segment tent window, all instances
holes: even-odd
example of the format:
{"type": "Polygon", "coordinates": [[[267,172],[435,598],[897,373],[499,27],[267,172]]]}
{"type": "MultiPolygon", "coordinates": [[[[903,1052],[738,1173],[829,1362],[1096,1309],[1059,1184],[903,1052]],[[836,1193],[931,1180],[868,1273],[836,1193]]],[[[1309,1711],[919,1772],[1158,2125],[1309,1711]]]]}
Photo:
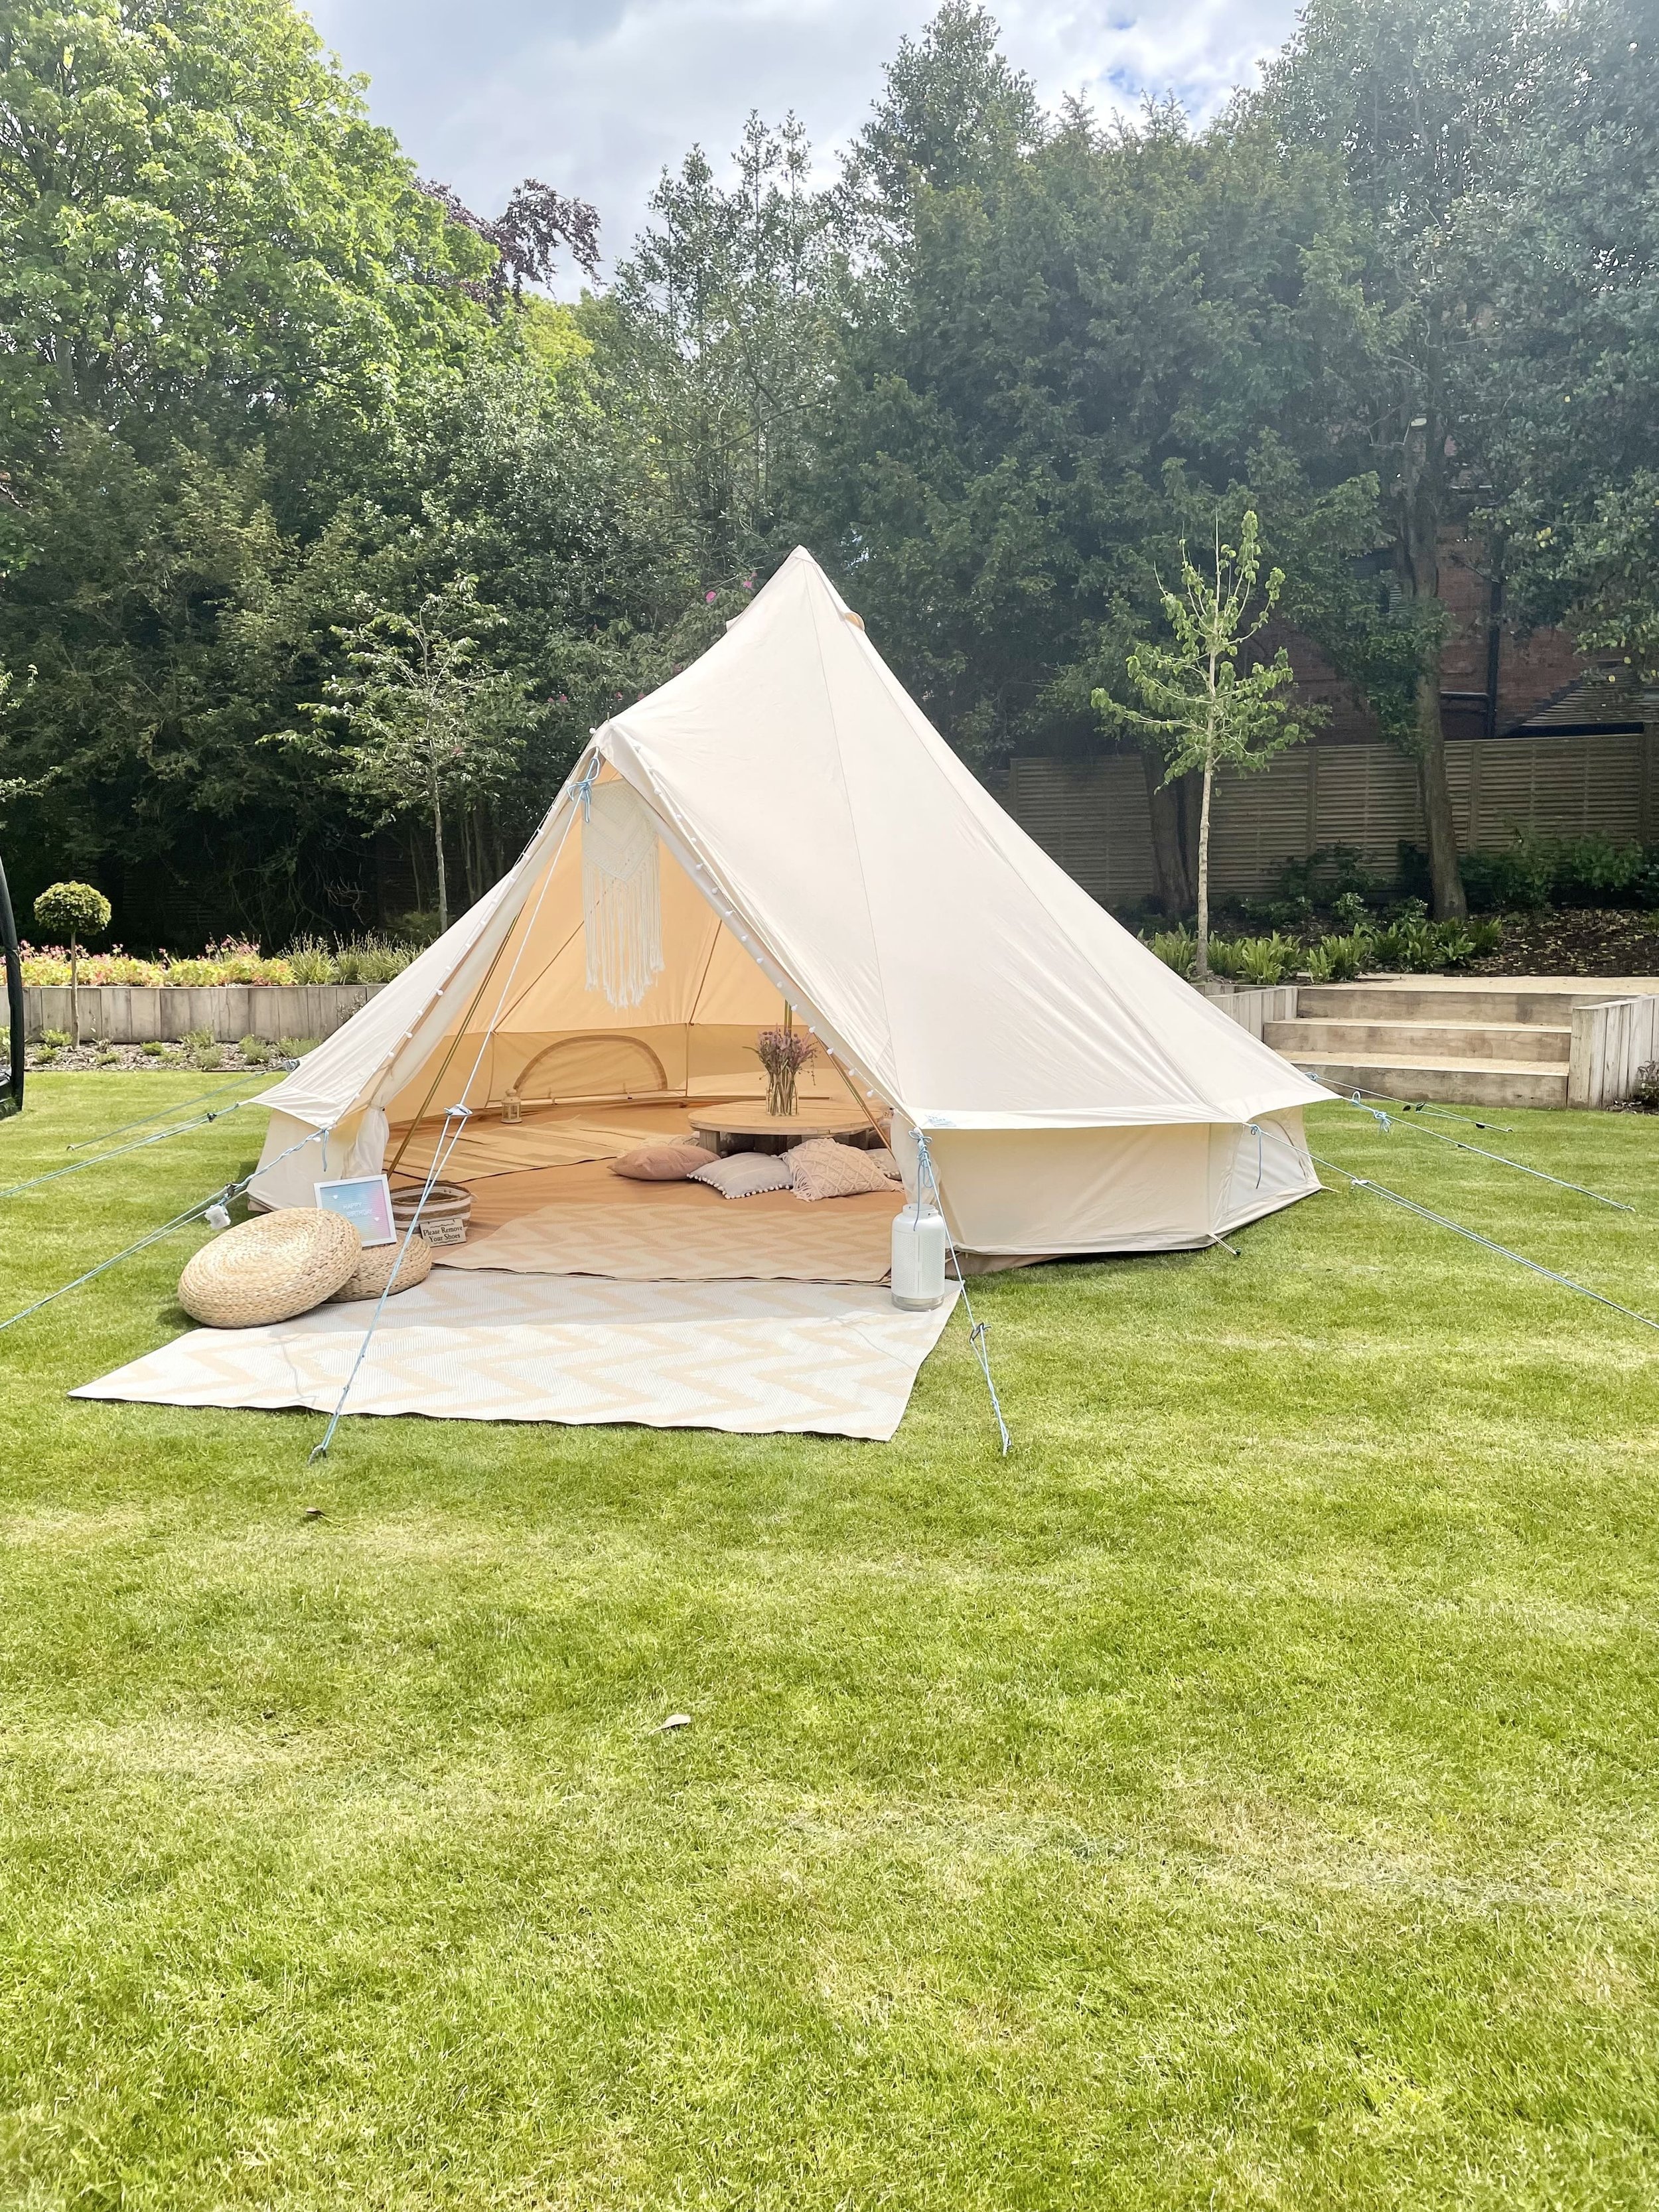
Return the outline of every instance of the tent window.
{"type": "Polygon", "coordinates": [[[666,1072],[656,1052],[637,1037],[604,1031],[561,1038],[536,1054],[503,1094],[502,1121],[519,1121],[525,1109],[565,1105],[619,1104],[667,1097],[671,1091],[666,1072]]]}

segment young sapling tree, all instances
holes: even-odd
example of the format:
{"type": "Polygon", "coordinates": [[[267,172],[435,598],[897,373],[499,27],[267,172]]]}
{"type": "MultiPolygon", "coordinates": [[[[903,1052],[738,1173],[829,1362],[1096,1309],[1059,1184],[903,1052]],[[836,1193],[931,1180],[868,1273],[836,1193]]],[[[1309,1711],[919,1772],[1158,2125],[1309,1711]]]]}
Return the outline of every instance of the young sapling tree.
{"type": "MultiPolygon", "coordinates": [[[[1218,769],[1261,770],[1279,752],[1304,736],[1321,711],[1297,706],[1287,695],[1295,678],[1283,646],[1269,659],[1251,659],[1245,651],[1271,618],[1284,587],[1284,573],[1274,568],[1257,588],[1261,560],[1258,518],[1253,511],[1244,514],[1237,548],[1224,543],[1217,517],[1212,570],[1207,574],[1194,566],[1182,543],[1181,589],[1159,588],[1170,638],[1138,643],[1127,658],[1128,676],[1146,707],[1128,711],[1129,718],[1155,736],[1165,757],[1167,784],[1195,769],[1203,779],[1198,838],[1195,982],[1209,979],[1209,853],[1214,781],[1218,769]]],[[[1104,720],[1117,720],[1126,711],[1103,690],[1096,690],[1091,703],[1104,720]]]]}
{"type": "Polygon", "coordinates": [[[462,576],[425,595],[411,614],[362,599],[358,621],[335,632],[346,650],[346,672],[328,679],[325,700],[304,708],[315,723],[333,724],[348,733],[350,742],[335,748],[315,731],[283,733],[283,740],[326,757],[336,781],[380,824],[414,813],[430,823],[441,934],[450,921],[445,846],[445,811],[491,790],[516,759],[519,689],[508,677],[477,666],[480,633],[500,625],[501,617],[477,600],[475,578],[462,576]]]}

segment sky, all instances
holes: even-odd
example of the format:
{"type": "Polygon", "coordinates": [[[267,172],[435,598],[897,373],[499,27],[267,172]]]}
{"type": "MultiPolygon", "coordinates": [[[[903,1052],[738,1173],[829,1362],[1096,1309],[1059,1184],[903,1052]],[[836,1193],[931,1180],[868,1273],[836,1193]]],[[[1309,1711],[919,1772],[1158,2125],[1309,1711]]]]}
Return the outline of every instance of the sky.
{"type": "MultiPolygon", "coordinates": [[[[920,30],[933,8],[923,0],[309,0],[307,12],[348,70],[368,76],[373,117],[392,129],[422,174],[449,184],[481,215],[498,214],[513,185],[527,175],[598,206],[605,264],[625,253],[659,173],[698,143],[719,165],[752,108],[773,123],[794,110],[825,165],[862,122],[902,35],[920,30]]],[[[1080,91],[1103,112],[1134,111],[1144,95],[1174,93],[1196,118],[1211,114],[1291,30],[1297,0],[1169,0],[1144,9],[1121,0],[1006,0],[996,10],[1007,56],[1032,77],[1046,105],[1080,91]]]]}

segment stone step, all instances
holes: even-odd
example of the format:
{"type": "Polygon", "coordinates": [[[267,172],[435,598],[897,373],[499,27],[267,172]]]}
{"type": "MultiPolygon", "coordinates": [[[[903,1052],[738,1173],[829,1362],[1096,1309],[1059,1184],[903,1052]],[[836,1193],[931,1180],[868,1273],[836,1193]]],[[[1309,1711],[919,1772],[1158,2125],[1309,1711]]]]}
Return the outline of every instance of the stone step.
{"type": "Polygon", "coordinates": [[[1297,995],[1298,1014],[1310,1018],[1376,1021],[1413,1021],[1508,1025],[1540,1024],[1553,1027],[1570,1027],[1572,1006],[1621,994],[1597,986],[1594,979],[1573,982],[1561,990],[1513,989],[1480,985],[1435,988],[1401,983],[1301,986],[1297,995]]]}
{"type": "Polygon", "coordinates": [[[1309,1058],[1382,1057],[1407,1062],[1536,1064],[1565,1071],[1569,1064],[1571,1031],[1568,1026],[1547,1027],[1540,1024],[1447,1023],[1371,1018],[1303,1018],[1265,1023],[1263,1041],[1295,1061],[1309,1058]]]}
{"type": "Polygon", "coordinates": [[[1437,1060],[1426,1056],[1407,1060],[1387,1054],[1348,1054],[1338,1059],[1322,1059],[1298,1052],[1285,1055],[1315,1079],[1337,1091],[1357,1089],[1398,1099],[1501,1108],[1564,1108],[1567,1105],[1568,1070],[1520,1062],[1437,1060]]]}

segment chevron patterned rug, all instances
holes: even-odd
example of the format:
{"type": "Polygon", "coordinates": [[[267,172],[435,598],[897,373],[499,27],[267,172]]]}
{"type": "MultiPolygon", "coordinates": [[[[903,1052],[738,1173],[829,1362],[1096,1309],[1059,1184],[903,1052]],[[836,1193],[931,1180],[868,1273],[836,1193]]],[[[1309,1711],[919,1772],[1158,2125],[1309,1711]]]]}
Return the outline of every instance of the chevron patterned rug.
{"type": "MultiPolygon", "coordinates": [[[[886,1441],[896,1431],[921,1366],[948,1322],[957,1292],[931,1313],[900,1313],[885,1290],[859,1285],[778,1281],[661,1282],[435,1271],[424,1285],[389,1299],[349,1403],[349,1412],[455,1419],[708,1428],[739,1432],[814,1432],[886,1441]]],[[[77,1397],[185,1406],[332,1411],[373,1310],[367,1304],[325,1306],[291,1322],[240,1330],[198,1329],[71,1394],[77,1397]]]]}

